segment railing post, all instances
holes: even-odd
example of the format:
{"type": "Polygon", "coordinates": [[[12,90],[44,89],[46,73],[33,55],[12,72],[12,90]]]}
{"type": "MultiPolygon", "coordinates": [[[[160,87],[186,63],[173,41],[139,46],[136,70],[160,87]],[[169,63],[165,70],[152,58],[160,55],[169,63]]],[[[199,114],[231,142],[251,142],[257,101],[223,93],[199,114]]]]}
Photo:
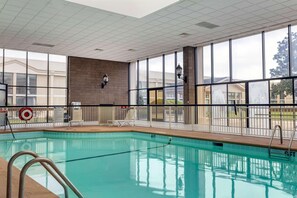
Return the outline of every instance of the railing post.
{"type": "Polygon", "coordinates": [[[280,108],[280,126],[283,126],[283,110],[281,105],[280,108]]]}
{"type": "Polygon", "coordinates": [[[152,127],[152,106],[149,106],[150,118],[150,127],[152,127]]]}
{"type": "Polygon", "coordinates": [[[134,110],[133,111],[134,123],[133,127],[134,125],[135,127],[136,123],[137,109],[136,108],[138,107],[135,106],[133,108],[134,110]]]}
{"type": "Polygon", "coordinates": [[[100,121],[101,119],[101,108],[102,107],[98,106],[98,123],[99,127],[101,123],[100,121]]]}
{"type": "Polygon", "coordinates": [[[209,110],[209,132],[211,132],[211,128],[212,116],[212,107],[208,106],[209,110]]]}
{"type": "Polygon", "coordinates": [[[192,131],[194,131],[194,106],[190,106],[191,118],[192,131]]]}
{"type": "Polygon", "coordinates": [[[169,129],[171,129],[172,128],[171,123],[171,106],[169,106],[169,129]]]}
{"type": "Polygon", "coordinates": [[[240,109],[240,127],[241,137],[243,134],[243,117],[242,113],[243,113],[242,109],[240,109]]]}

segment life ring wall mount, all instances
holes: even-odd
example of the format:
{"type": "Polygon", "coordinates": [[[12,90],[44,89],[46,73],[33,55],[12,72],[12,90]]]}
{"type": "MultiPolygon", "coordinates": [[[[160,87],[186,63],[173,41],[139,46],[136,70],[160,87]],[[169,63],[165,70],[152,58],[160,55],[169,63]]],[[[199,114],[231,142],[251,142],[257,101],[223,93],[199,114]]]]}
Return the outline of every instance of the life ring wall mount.
{"type": "Polygon", "coordinates": [[[32,108],[28,107],[24,107],[20,109],[19,112],[19,118],[22,120],[27,121],[31,120],[33,116],[33,112],[32,108]]]}

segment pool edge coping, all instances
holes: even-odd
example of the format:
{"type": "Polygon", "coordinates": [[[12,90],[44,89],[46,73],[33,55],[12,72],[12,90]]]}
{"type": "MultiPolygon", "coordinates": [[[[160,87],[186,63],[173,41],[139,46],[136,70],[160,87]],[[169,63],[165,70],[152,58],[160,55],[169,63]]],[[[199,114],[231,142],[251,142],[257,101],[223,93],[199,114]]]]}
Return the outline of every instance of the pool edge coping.
{"type": "MultiPolygon", "coordinates": [[[[106,133],[129,132],[133,132],[154,134],[184,138],[200,140],[218,142],[234,144],[240,145],[253,146],[257,147],[268,148],[269,144],[270,138],[263,137],[249,136],[244,136],[233,134],[226,134],[210,132],[191,131],[171,129],[172,130],[160,128],[136,127],[116,127],[94,126],[72,126],[73,127],[46,128],[33,128],[19,129],[13,133],[34,132],[52,132],[75,133],[100,133],[104,132],[106,133]],[[241,137],[245,137],[239,140],[235,140],[241,137]],[[252,141],[243,141],[245,140],[254,140],[252,141]]],[[[283,145],[272,144],[271,148],[275,149],[286,150],[288,149],[289,140],[285,139],[283,145]]],[[[294,140],[290,151],[297,151],[297,145],[294,145],[294,140]]],[[[3,132],[0,134],[8,134],[11,132],[3,132]]]]}

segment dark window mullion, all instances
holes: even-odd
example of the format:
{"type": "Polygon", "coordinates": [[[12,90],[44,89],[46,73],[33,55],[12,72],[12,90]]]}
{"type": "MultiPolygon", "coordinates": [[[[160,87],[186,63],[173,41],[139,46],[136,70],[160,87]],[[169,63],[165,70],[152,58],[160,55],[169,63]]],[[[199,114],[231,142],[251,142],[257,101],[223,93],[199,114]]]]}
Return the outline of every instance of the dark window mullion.
{"type": "Polygon", "coordinates": [[[213,47],[213,43],[211,43],[210,47],[211,47],[210,51],[211,49],[211,83],[214,83],[214,61],[213,50],[214,52],[213,47]]]}
{"type": "MultiPolygon", "coordinates": [[[[177,79],[176,70],[175,68],[174,70],[175,84],[175,105],[179,104],[178,103],[177,94],[177,79]]],[[[178,122],[178,120],[177,107],[173,107],[175,108],[175,122],[178,122]]],[[[177,66],[177,54],[176,50],[174,54],[175,60],[174,59],[175,65],[174,63],[176,69],[177,66]]]]}
{"type": "Polygon", "coordinates": [[[233,76],[232,71],[233,73],[233,69],[232,66],[233,68],[232,61],[232,39],[229,39],[229,77],[230,75],[229,80],[231,83],[233,80],[233,76]]]}
{"type": "Polygon", "coordinates": [[[128,104],[130,107],[130,83],[131,85],[130,80],[130,74],[131,68],[130,70],[131,64],[129,61],[128,66],[128,104]]]}
{"type": "Polygon", "coordinates": [[[265,33],[263,30],[262,35],[262,78],[265,79],[266,77],[266,67],[265,52],[265,33]]]}
{"type": "Polygon", "coordinates": [[[147,83],[146,87],[148,90],[149,86],[149,58],[147,58],[146,61],[146,71],[147,77],[146,75],[147,78],[147,80],[146,85],[147,83]]]}
{"type": "MultiPolygon", "coordinates": [[[[47,106],[51,105],[49,103],[49,86],[50,88],[49,82],[50,78],[49,80],[49,54],[47,54],[47,106]]],[[[47,113],[46,118],[47,124],[49,121],[49,111],[47,108],[47,113]]],[[[67,88],[68,86],[68,81],[66,76],[67,88]]],[[[68,92],[67,90],[67,95],[66,97],[68,97],[68,92]]],[[[67,62],[67,68],[68,66],[68,60],[67,62]]],[[[67,103],[68,101],[68,99],[66,98],[67,103]]]]}
{"type": "Polygon", "coordinates": [[[28,76],[28,51],[26,51],[26,86],[25,101],[25,106],[29,105],[28,104],[28,82],[29,84],[28,79],[29,79],[28,76]]]}
{"type": "MultiPolygon", "coordinates": [[[[70,63],[70,59],[71,58],[67,57],[67,69],[66,74],[67,72],[66,79],[66,83],[67,81],[66,88],[67,90],[66,91],[67,95],[66,98],[67,96],[66,101],[67,103],[66,104],[68,105],[70,101],[69,100],[69,96],[70,92],[69,88],[70,84],[70,77],[69,79],[70,73],[70,65],[69,61],[70,63]]],[[[49,57],[48,60],[49,62],[49,57]]],[[[49,73],[49,70],[48,71],[49,73]]]]}
{"type": "Polygon", "coordinates": [[[2,77],[2,83],[4,83],[4,74],[5,68],[4,70],[5,62],[5,56],[4,58],[5,51],[4,53],[5,49],[3,49],[3,53],[2,56],[3,54],[2,60],[3,58],[2,70],[3,68],[2,77]]]}
{"type": "Polygon", "coordinates": [[[137,83],[136,86],[137,89],[136,94],[136,101],[137,99],[136,104],[139,105],[139,60],[137,60],[136,65],[137,69],[136,73],[137,71],[136,82],[137,83]]]}
{"type": "MultiPolygon", "coordinates": [[[[193,104],[197,105],[197,98],[198,100],[197,96],[198,98],[197,93],[197,76],[198,78],[197,74],[198,66],[197,62],[198,64],[197,48],[198,47],[195,47],[194,52],[194,80],[195,84],[194,87],[195,99],[195,103],[193,104]]],[[[195,108],[195,124],[198,124],[198,109],[196,105],[195,108]]]]}
{"type": "Polygon", "coordinates": [[[289,68],[289,74],[287,75],[292,76],[292,65],[293,61],[292,57],[293,59],[292,52],[293,52],[292,47],[292,38],[291,25],[289,25],[288,28],[288,54],[289,60],[288,64],[289,68]]]}

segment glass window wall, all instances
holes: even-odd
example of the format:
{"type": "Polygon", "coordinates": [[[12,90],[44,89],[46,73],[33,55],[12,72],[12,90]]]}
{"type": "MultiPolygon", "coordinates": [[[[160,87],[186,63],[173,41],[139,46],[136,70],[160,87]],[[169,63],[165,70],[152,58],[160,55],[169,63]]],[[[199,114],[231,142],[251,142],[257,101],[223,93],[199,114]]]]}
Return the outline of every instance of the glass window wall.
{"type": "Polygon", "coordinates": [[[3,83],[3,59],[4,55],[3,57],[4,50],[0,48],[0,82],[3,83]]]}
{"type": "MultiPolygon", "coordinates": [[[[10,106],[19,105],[26,105],[30,106],[39,105],[66,105],[67,94],[67,61],[66,56],[55,55],[42,53],[30,52],[16,50],[4,49],[4,83],[8,84],[8,102],[10,106]],[[59,88],[58,92],[63,92],[63,94],[56,94],[48,95],[50,89],[59,88]],[[49,97],[57,97],[63,97],[62,100],[54,98],[49,100],[49,97]],[[54,101],[60,101],[57,103],[54,101]]],[[[2,71],[0,74],[2,77],[2,71]]]]}
{"type": "Polygon", "coordinates": [[[163,56],[149,59],[149,88],[162,87],[163,87],[163,56]]]}
{"type": "Polygon", "coordinates": [[[284,79],[280,80],[271,80],[270,83],[270,103],[273,104],[293,104],[293,86],[292,79],[284,79]]]}
{"type": "Polygon", "coordinates": [[[212,77],[211,70],[211,46],[209,45],[204,47],[203,48],[203,82],[204,84],[208,84],[211,83],[211,75],[212,77]]]}
{"type": "Polygon", "coordinates": [[[129,70],[130,74],[129,73],[130,80],[129,78],[130,82],[129,80],[130,84],[130,89],[137,89],[137,63],[135,62],[131,63],[130,64],[130,68],[129,70]]]}
{"type": "Polygon", "coordinates": [[[169,55],[165,55],[165,86],[175,86],[175,67],[176,69],[175,62],[175,54],[167,54],[169,55]]]}
{"type": "Polygon", "coordinates": [[[265,66],[266,70],[265,75],[266,78],[271,78],[284,77],[289,76],[289,65],[288,44],[288,28],[283,28],[285,29],[281,29],[265,33],[265,66]]]}
{"type": "Polygon", "coordinates": [[[147,60],[141,60],[143,61],[139,61],[139,79],[138,77],[139,81],[139,89],[146,88],[147,88],[147,60]]]}
{"type": "Polygon", "coordinates": [[[262,66],[262,35],[260,34],[256,34],[258,35],[255,35],[238,39],[232,41],[232,80],[235,81],[249,80],[258,79],[262,79],[263,75],[262,66]]]}
{"type": "Polygon", "coordinates": [[[290,38],[291,42],[291,62],[292,60],[291,65],[292,75],[295,76],[297,75],[297,26],[292,26],[291,29],[291,40],[290,38]]]}
{"type": "MultiPolygon", "coordinates": [[[[183,59],[183,53],[182,52],[178,52],[177,55],[177,66],[179,64],[182,68],[182,74],[184,74],[184,70],[183,59]]],[[[183,85],[184,82],[183,79],[179,78],[177,78],[177,85],[183,85]]]]}
{"type": "Polygon", "coordinates": [[[214,83],[228,82],[230,81],[229,72],[229,42],[222,42],[224,43],[214,44],[213,47],[213,52],[214,70],[214,83]]]}

